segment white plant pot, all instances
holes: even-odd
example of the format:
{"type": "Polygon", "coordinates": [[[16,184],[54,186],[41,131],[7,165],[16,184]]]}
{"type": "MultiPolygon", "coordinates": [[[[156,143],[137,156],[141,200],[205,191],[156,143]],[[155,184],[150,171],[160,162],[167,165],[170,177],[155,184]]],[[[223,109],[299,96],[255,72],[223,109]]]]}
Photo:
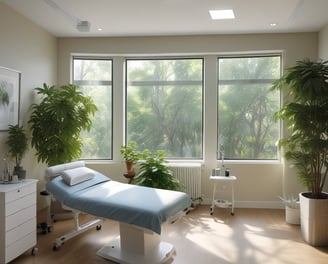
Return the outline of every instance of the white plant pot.
{"type": "Polygon", "coordinates": [[[285,209],[285,219],[288,224],[300,225],[300,209],[298,208],[292,208],[288,206],[286,206],[285,209]]]}
{"type": "Polygon", "coordinates": [[[299,193],[300,203],[301,227],[302,236],[305,241],[309,244],[315,246],[328,246],[328,227],[327,223],[328,215],[328,199],[312,199],[308,198],[303,195],[305,193],[299,193]]]}

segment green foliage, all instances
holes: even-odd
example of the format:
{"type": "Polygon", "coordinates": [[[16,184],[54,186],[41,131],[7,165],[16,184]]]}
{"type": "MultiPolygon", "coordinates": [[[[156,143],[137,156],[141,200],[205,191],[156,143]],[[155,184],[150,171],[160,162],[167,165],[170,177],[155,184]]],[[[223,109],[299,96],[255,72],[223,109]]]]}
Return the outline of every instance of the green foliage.
{"type": "Polygon", "coordinates": [[[7,105],[8,107],[9,103],[9,95],[6,89],[7,83],[5,81],[1,81],[0,84],[0,108],[3,105],[7,105]]]}
{"type": "Polygon", "coordinates": [[[79,89],[83,94],[92,98],[94,102],[97,106],[98,110],[92,118],[92,127],[90,131],[82,131],[81,135],[81,139],[83,140],[82,154],[81,158],[102,159],[111,159],[112,157],[112,100],[112,86],[88,85],[84,86],[80,84],[79,89]]]}
{"type": "Polygon", "coordinates": [[[165,158],[165,152],[160,150],[159,149],[156,153],[152,153],[147,149],[143,151],[143,156],[144,162],[141,163],[140,167],[136,176],[132,181],[133,184],[150,187],[169,190],[182,190],[182,185],[177,179],[173,177],[172,173],[169,168],[166,164],[165,158]]]}
{"type": "Polygon", "coordinates": [[[38,161],[45,162],[50,166],[63,163],[69,162],[80,157],[82,144],[80,137],[80,132],[84,130],[90,131],[92,125],[91,116],[98,110],[90,97],[84,95],[78,91],[78,86],[74,85],[65,85],[60,87],[50,86],[44,84],[43,88],[35,88],[38,94],[43,96],[42,101],[38,104],[32,104],[32,113],[29,122],[31,124],[32,136],[31,144],[35,148],[38,161]]]}
{"type": "Polygon", "coordinates": [[[129,161],[133,164],[137,164],[136,163],[141,157],[141,153],[137,151],[137,144],[135,141],[131,141],[127,144],[129,145],[122,145],[120,151],[120,152],[122,156],[125,161],[129,161]]]}
{"type": "Polygon", "coordinates": [[[202,112],[203,108],[202,103],[203,99],[202,88],[202,59],[160,59],[158,60],[146,60],[128,61],[128,65],[127,78],[129,85],[127,89],[127,132],[129,139],[136,141],[141,149],[148,149],[155,152],[158,148],[166,151],[168,157],[173,158],[177,157],[184,158],[198,158],[202,157],[202,112]]]}
{"type": "Polygon", "coordinates": [[[328,61],[320,62],[314,62],[307,59],[297,62],[295,66],[288,68],[286,74],[278,81],[274,85],[273,89],[278,89],[285,90],[291,98],[290,102],[285,103],[283,107],[275,113],[274,118],[277,120],[284,120],[290,131],[290,135],[280,140],[279,145],[287,148],[285,155],[286,159],[292,161],[298,170],[298,175],[301,183],[308,187],[315,199],[320,197],[327,177],[328,169],[328,70],[328,61]]]}
{"type": "Polygon", "coordinates": [[[279,110],[280,104],[280,99],[279,92],[270,92],[272,82],[280,77],[280,56],[272,56],[267,57],[219,58],[219,100],[218,119],[220,143],[223,141],[226,159],[275,159],[277,153],[275,144],[279,137],[279,126],[272,121],[272,116],[275,111],[279,110]]]}
{"type": "Polygon", "coordinates": [[[16,166],[20,166],[23,157],[28,148],[28,138],[24,129],[23,126],[19,126],[18,124],[16,125],[10,125],[9,128],[9,134],[8,138],[6,142],[9,147],[9,152],[11,156],[15,159],[16,166]]]}

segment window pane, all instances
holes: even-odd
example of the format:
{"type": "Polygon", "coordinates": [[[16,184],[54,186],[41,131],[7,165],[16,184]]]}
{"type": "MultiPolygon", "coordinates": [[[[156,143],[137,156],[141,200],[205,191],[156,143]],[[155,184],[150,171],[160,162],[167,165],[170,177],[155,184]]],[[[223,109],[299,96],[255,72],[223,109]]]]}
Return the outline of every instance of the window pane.
{"type": "MultiPolygon", "coordinates": [[[[280,93],[277,91],[270,91],[273,82],[280,77],[281,67],[280,56],[270,56],[266,57],[219,58],[218,87],[219,100],[218,105],[218,143],[223,146],[225,159],[277,159],[277,149],[276,144],[280,135],[280,127],[279,123],[275,123],[272,118],[274,112],[278,110],[280,106],[280,93]]],[[[219,146],[218,159],[220,159],[220,148],[219,146]]]]}
{"type": "Polygon", "coordinates": [[[92,118],[93,125],[90,132],[82,131],[81,136],[83,142],[82,155],[81,159],[112,159],[112,60],[106,59],[101,59],[73,58],[73,83],[79,85],[81,91],[86,95],[91,96],[98,109],[97,113],[92,118]]]}
{"type": "Polygon", "coordinates": [[[127,141],[133,140],[137,142],[139,150],[148,149],[154,152],[159,149],[165,150],[168,158],[184,159],[187,158],[202,158],[202,146],[203,94],[203,59],[157,59],[155,60],[127,60],[126,64],[127,70],[127,141]]]}

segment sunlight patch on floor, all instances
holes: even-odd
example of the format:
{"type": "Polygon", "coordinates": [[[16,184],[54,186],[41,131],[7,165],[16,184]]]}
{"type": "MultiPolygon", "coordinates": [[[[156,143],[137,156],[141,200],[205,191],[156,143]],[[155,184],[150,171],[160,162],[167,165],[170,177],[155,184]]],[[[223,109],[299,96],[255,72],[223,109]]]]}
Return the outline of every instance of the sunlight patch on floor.
{"type": "Polygon", "coordinates": [[[215,222],[211,219],[203,219],[202,221],[207,223],[208,228],[204,233],[204,229],[200,227],[197,231],[194,228],[193,232],[186,235],[186,238],[198,247],[202,248],[204,251],[208,251],[209,254],[218,256],[221,260],[232,261],[234,260],[238,250],[232,238],[234,237],[234,230],[230,227],[226,225],[215,222]],[[218,224],[220,228],[215,228],[218,224]]]}

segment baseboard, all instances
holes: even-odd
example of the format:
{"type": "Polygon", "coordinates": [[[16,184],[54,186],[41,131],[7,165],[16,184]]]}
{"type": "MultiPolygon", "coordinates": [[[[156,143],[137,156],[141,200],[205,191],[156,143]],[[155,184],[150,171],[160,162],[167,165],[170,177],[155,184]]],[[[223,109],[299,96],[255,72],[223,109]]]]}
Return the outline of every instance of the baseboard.
{"type": "MultiPolygon", "coordinates": [[[[235,208],[254,208],[273,209],[284,209],[285,207],[282,202],[278,201],[235,201],[235,208]]],[[[202,204],[211,206],[212,200],[208,199],[204,199],[202,203],[202,204]]]]}

